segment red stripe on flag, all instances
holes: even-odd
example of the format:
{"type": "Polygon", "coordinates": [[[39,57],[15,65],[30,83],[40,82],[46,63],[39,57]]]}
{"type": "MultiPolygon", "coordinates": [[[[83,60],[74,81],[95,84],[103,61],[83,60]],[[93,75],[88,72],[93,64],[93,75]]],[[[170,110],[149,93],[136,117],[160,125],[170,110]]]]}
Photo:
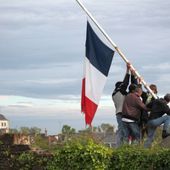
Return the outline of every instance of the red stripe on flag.
{"type": "Polygon", "coordinates": [[[85,77],[82,81],[82,89],[81,104],[81,110],[84,114],[85,112],[85,120],[86,124],[91,125],[91,123],[94,117],[94,115],[97,109],[98,105],[96,104],[87,97],[85,95],[85,77]]]}
{"type": "Polygon", "coordinates": [[[85,110],[85,118],[86,124],[92,125],[91,124],[91,123],[94,117],[94,115],[97,109],[98,105],[97,105],[85,96],[85,105],[86,103],[85,107],[86,105],[85,110]]]}
{"type": "Polygon", "coordinates": [[[82,81],[82,88],[81,101],[81,112],[85,113],[85,77],[82,81]]]}

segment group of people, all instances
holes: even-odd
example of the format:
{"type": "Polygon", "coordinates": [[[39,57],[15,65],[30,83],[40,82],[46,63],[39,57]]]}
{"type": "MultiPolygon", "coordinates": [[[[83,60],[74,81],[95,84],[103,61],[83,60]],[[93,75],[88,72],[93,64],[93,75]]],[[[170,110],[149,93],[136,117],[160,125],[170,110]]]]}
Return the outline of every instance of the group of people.
{"type": "MultiPolygon", "coordinates": [[[[166,138],[166,137],[170,136],[170,109],[168,105],[170,101],[170,94],[166,94],[163,98],[158,98],[153,97],[151,93],[142,90],[141,80],[136,77],[135,72],[132,68],[128,62],[127,66],[127,70],[123,81],[120,81],[115,84],[115,88],[112,94],[112,98],[115,106],[116,112],[116,117],[118,125],[117,135],[116,139],[117,147],[118,147],[125,143],[129,143],[132,141],[136,143],[140,143],[143,138],[145,132],[146,132],[147,138],[144,144],[145,148],[151,147],[157,127],[163,124],[162,138],[166,138]]],[[[149,86],[153,93],[157,96],[157,89],[156,85],[152,84],[149,86]]]]}

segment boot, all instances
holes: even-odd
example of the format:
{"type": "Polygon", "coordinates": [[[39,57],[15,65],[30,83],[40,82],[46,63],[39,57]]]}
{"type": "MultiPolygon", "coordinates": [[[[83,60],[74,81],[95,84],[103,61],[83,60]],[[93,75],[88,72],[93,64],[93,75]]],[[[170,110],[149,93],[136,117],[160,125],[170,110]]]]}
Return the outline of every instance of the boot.
{"type": "Polygon", "coordinates": [[[166,130],[163,130],[162,133],[162,139],[166,138],[166,137],[170,136],[170,133],[167,133],[166,130]]]}

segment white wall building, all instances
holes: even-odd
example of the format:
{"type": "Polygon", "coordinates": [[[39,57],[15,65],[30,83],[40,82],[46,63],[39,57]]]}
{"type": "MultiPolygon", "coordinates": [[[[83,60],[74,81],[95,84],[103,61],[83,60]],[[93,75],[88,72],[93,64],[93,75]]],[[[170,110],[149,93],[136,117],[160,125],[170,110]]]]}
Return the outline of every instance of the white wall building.
{"type": "Polygon", "coordinates": [[[9,131],[9,122],[1,113],[0,116],[0,134],[3,133],[8,133],[9,131]]]}

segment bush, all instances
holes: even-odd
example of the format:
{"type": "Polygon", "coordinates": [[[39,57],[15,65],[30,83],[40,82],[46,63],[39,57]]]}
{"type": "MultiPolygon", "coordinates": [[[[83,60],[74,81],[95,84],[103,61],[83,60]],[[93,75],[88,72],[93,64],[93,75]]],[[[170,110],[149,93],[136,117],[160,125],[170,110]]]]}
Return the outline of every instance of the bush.
{"type": "MultiPolygon", "coordinates": [[[[121,148],[117,149],[111,149],[99,143],[97,143],[91,139],[83,138],[77,138],[79,139],[74,139],[62,146],[53,149],[54,152],[53,155],[48,156],[46,155],[39,155],[31,153],[23,153],[18,155],[10,154],[10,150],[3,151],[1,154],[2,158],[8,160],[9,166],[13,170],[34,170],[32,169],[39,170],[78,170],[132,170],[130,169],[137,170],[170,170],[170,149],[157,148],[151,149],[146,149],[136,146],[125,146],[121,148]]],[[[0,169],[2,168],[0,164],[0,169]]]]}
{"type": "Polygon", "coordinates": [[[129,169],[138,170],[169,170],[170,168],[170,150],[168,149],[152,149],[154,150],[140,148],[136,146],[134,147],[128,147],[130,146],[123,147],[119,149],[112,149],[112,150],[106,147],[99,144],[95,144],[94,142],[90,141],[88,141],[85,146],[80,143],[74,143],[68,144],[62,148],[59,152],[56,153],[53,159],[49,164],[49,170],[56,170],[60,169],[65,170],[69,170],[73,169],[80,170],[116,170],[125,170],[129,169]]]}
{"type": "Polygon", "coordinates": [[[107,169],[109,164],[112,153],[112,150],[100,144],[97,144],[92,140],[89,139],[85,141],[81,140],[74,140],[68,143],[61,149],[56,152],[54,158],[51,162],[49,162],[48,166],[50,170],[52,169],[52,170],[58,167],[58,169],[67,170],[71,170],[75,169],[77,170],[81,169],[80,170],[86,169],[84,170],[91,170],[89,169],[98,170],[107,169]]]}
{"type": "Polygon", "coordinates": [[[152,150],[139,148],[129,147],[124,148],[123,146],[123,148],[115,150],[114,151],[111,160],[110,169],[117,170],[124,170],[128,169],[139,170],[166,170],[170,169],[170,150],[164,149],[156,149],[152,150]]]}
{"type": "Polygon", "coordinates": [[[11,170],[45,170],[47,166],[47,162],[52,158],[50,157],[45,156],[34,154],[36,153],[27,153],[29,152],[25,153],[25,152],[19,155],[12,155],[11,160],[12,158],[12,164],[9,166],[13,169],[11,170]]]}

